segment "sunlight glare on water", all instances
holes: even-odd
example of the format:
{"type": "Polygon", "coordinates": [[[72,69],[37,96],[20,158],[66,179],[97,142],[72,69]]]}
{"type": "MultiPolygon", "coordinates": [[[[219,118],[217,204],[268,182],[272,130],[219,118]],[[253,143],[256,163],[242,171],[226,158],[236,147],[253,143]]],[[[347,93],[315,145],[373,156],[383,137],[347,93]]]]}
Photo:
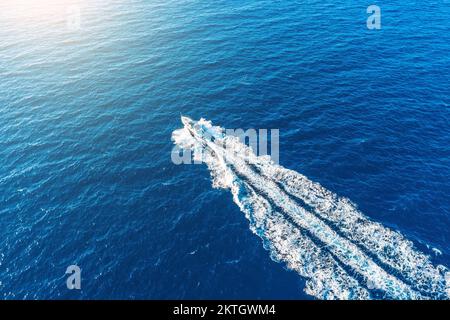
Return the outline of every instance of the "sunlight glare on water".
{"type": "Polygon", "coordinates": [[[0,3],[0,16],[7,21],[17,23],[18,27],[24,26],[25,27],[33,28],[34,24],[38,22],[41,23],[43,22],[49,24],[49,26],[66,21],[68,16],[81,9],[85,1],[83,0],[7,0],[0,3]]]}

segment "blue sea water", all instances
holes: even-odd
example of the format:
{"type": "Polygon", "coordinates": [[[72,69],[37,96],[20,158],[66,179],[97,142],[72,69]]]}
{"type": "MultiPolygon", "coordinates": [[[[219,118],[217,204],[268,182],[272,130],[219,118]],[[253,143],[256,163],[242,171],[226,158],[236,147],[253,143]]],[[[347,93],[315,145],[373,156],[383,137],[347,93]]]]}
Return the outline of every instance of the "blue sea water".
{"type": "Polygon", "coordinates": [[[447,1],[391,1],[380,5],[382,12],[382,30],[367,30],[367,6],[371,4],[347,0],[325,1],[276,1],[234,0],[220,1],[68,0],[58,1],[6,0],[0,6],[0,295],[6,299],[78,299],[257,298],[312,299],[303,292],[305,280],[270,259],[259,238],[249,231],[249,223],[224,190],[211,189],[211,179],[205,165],[174,165],[171,160],[171,132],[181,126],[180,113],[196,119],[203,117],[227,128],[280,128],[280,164],[301,173],[338,194],[352,199],[366,216],[404,234],[436,264],[450,265],[450,10],[447,1]],[[65,268],[74,263],[82,268],[82,290],[67,290],[65,268]],[[66,7],[78,4],[81,14],[81,30],[68,29],[66,7]]]}

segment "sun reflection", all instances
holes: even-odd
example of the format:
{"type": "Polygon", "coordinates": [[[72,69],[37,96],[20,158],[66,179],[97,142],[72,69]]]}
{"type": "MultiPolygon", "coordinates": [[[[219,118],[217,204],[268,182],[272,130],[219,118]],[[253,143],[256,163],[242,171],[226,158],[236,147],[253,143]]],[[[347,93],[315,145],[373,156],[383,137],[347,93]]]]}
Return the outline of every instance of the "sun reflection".
{"type": "Polygon", "coordinates": [[[0,4],[1,15],[5,18],[11,20],[31,22],[34,21],[59,22],[63,22],[67,19],[69,15],[80,11],[84,0],[3,0],[0,4]]]}

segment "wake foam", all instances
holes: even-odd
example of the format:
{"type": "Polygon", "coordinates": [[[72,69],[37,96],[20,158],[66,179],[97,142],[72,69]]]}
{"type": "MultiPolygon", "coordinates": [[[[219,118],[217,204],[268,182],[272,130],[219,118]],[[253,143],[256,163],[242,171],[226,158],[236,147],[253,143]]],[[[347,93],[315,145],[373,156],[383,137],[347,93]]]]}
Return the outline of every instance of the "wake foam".
{"type": "Polygon", "coordinates": [[[182,116],[183,128],[174,131],[172,137],[175,144],[184,149],[192,152],[194,160],[204,162],[210,170],[213,187],[231,190],[234,201],[250,222],[250,229],[262,239],[264,247],[269,251],[273,260],[285,263],[288,268],[294,270],[307,280],[305,292],[320,299],[447,299],[445,276],[447,268],[441,265],[433,266],[428,257],[415,249],[413,243],[406,239],[402,235],[368,219],[348,199],[339,197],[299,173],[274,164],[269,157],[259,157],[236,137],[225,135],[225,130],[203,119],[195,121],[182,116]]]}

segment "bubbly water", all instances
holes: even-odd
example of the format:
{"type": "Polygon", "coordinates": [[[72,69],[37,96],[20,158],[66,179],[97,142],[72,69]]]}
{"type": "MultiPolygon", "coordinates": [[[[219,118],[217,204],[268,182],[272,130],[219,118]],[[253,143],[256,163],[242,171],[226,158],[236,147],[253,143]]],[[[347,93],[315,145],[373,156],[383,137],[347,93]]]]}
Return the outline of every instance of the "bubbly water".
{"type": "Polygon", "coordinates": [[[306,292],[318,298],[327,299],[368,299],[373,297],[395,299],[447,298],[445,275],[448,269],[441,265],[434,267],[426,256],[413,248],[413,244],[400,234],[366,218],[348,199],[339,197],[298,173],[276,165],[266,157],[258,157],[237,137],[225,135],[225,129],[213,127],[211,123],[203,119],[197,122],[185,118],[185,128],[173,132],[173,141],[185,150],[192,150],[194,159],[205,162],[210,170],[214,186],[231,190],[234,201],[245,214],[250,223],[251,230],[262,238],[264,245],[275,260],[284,262],[290,268],[307,278],[306,292]]]}

